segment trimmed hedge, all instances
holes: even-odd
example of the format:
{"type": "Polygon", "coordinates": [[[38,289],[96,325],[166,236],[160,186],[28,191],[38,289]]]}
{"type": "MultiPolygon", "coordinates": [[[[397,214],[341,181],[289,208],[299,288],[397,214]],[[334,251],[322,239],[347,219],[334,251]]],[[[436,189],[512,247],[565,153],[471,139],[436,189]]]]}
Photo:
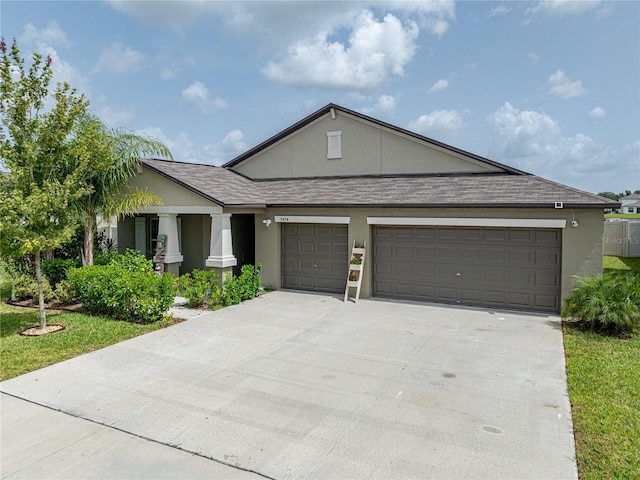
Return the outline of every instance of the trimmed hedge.
{"type": "Polygon", "coordinates": [[[123,255],[116,255],[108,265],[91,265],[68,271],[68,279],[86,309],[92,312],[127,321],[139,323],[149,323],[162,320],[174,300],[174,278],[170,273],[159,277],[153,268],[153,262],[146,259],[134,250],[129,250],[123,255]]]}

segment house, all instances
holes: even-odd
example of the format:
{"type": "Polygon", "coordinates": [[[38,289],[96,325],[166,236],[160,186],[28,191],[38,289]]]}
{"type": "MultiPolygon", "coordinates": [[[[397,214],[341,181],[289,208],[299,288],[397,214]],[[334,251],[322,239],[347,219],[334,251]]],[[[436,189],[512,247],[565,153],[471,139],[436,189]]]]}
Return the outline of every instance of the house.
{"type": "Polygon", "coordinates": [[[621,205],[619,212],[625,214],[629,214],[640,213],[640,194],[634,194],[626,196],[619,198],[621,205]]]}
{"type": "Polygon", "coordinates": [[[333,104],[328,105],[220,167],[145,158],[133,184],[162,196],[165,205],[148,208],[142,215],[121,221],[118,226],[119,249],[130,247],[151,254],[158,234],[167,235],[166,270],[181,274],[196,268],[214,268],[223,276],[245,264],[262,263],[262,283],[270,287],[344,294],[351,245],[366,243],[367,252],[361,295],[397,299],[558,313],[562,299],[570,293],[573,275],[593,275],[602,271],[603,209],[619,206],[616,202],[532,175],[333,104]]]}

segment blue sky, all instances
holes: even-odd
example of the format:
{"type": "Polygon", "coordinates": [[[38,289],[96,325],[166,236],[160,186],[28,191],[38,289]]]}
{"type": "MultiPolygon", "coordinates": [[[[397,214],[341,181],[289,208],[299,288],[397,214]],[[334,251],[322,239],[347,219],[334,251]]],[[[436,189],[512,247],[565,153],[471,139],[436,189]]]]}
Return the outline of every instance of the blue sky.
{"type": "Polygon", "coordinates": [[[469,151],[561,183],[592,192],[640,189],[640,2],[632,1],[429,2],[377,1],[312,2],[129,1],[2,1],[0,7],[2,36],[17,39],[25,56],[35,51],[52,55],[56,81],[67,81],[89,97],[92,110],[113,127],[123,127],[164,140],[178,160],[221,165],[330,102],[332,102],[469,151]]]}

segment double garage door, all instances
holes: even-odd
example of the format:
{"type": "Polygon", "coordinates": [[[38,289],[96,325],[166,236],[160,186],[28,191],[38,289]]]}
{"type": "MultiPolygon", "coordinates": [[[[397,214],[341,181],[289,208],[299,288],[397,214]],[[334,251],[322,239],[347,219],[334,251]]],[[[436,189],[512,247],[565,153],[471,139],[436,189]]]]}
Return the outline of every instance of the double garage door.
{"type": "Polygon", "coordinates": [[[400,227],[374,226],[374,236],[373,295],[382,297],[498,308],[509,308],[555,312],[559,311],[561,262],[561,231],[556,229],[512,228],[472,228],[404,226],[400,227]]]}
{"type": "MultiPolygon", "coordinates": [[[[410,226],[374,226],[372,255],[372,294],[378,297],[476,306],[556,312],[560,309],[561,229],[410,226]]],[[[282,223],[282,287],[331,293],[341,293],[345,290],[349,259],[348,225],[300,224],[282,223]]]]}

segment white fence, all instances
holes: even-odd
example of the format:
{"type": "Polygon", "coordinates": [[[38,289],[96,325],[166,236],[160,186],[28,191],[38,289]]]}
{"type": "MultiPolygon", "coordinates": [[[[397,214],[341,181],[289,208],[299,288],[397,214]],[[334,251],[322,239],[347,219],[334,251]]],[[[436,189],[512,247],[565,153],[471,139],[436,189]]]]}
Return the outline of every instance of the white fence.
{"type": "Polygon", "coordinates": [[[604,255],[627,257],[640,257],[640,221],[621,220],[617,221],[607,221],[604,225],[604,234],[603,238],[604,250],[604,255]]]}

